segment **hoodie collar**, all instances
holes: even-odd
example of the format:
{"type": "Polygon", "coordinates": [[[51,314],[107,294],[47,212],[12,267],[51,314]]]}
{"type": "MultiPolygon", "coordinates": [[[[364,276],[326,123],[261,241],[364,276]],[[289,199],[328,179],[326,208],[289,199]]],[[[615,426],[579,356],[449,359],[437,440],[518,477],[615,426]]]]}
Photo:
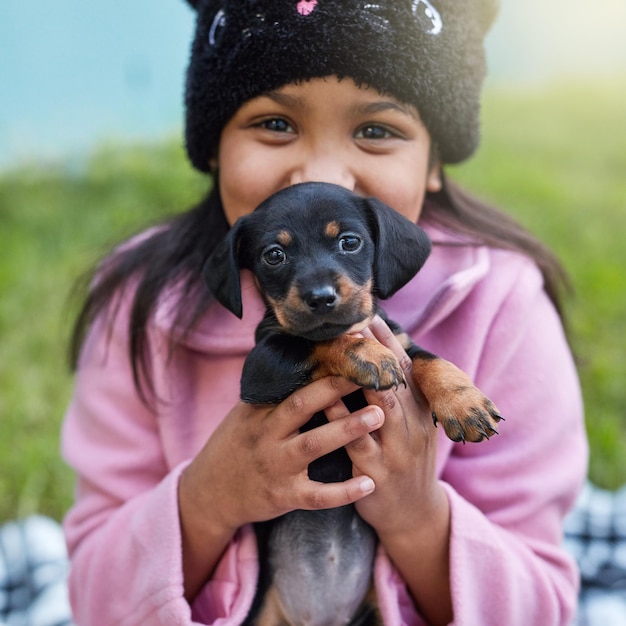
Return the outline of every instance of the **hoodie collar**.
{"type": "Polygon", "coordinates": [[[433,244],[431,255],[422,269],[407,285],[382,304],[391,319],[412,335],[420,335],[427,332],[447,318],[466,298],[478,282],[488,273],[490,265],[490,256],[486,247],[469,244],[455,235],[431,225],[423,225],[433,244]]]}

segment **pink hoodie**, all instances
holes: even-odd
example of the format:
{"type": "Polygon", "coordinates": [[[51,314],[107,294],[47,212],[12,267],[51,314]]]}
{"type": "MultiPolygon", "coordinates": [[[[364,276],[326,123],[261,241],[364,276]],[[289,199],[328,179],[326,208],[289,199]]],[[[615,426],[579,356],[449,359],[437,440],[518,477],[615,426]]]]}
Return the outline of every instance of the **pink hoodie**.
{"type": "MultiPolygon", "coordinates": [[[[469,246],[437,246],[420,274],[384,305],[391,318],[400,323],[420,345],[452,361],[469,374],[506,416],[498,436],[479,444],[453,444],[439,432],[438,472],[449,498],[452,516],[450,553],[455,626],[552,626],[569,624],[576,604],[578,579],[576,568],[561,546],[563,517],[572,505],[586,473],[587,451],[581,397],[576,371],[557,315],[543,290],[539,272],[529,260],[515,253],[469,246]]],[[[141,403],[135,391],[127,357],[127,298],[110,334],[101,322],[93,327],[82,354],[73,400],[66,416],[63,433],[63,454],[78,475],[76,502],[64,522],[72,562],[70,593],[78,626],[213,624],[217,626],[240,625],[253,599],[258,566],[252,527],[243,527],[225,553],[214,574],[191,606],[184,600],[177,495],[178,477],[238,398],[238,384],[243,361],[253,344],[253,334],[264,308],[249,275],[244,275],[244,319],[240,320],[216,304],[167,362],[167,347],[171,315],[164,300],[150,329],[150,360],[160,404],[151,412],[141,403]]],[[[375,581],[385,625],[424,625],[392,564],[380,548],[375,567],[375,581]]],[[[451,241],[450,236],[429,227],[433,241],[451,241]]]]}

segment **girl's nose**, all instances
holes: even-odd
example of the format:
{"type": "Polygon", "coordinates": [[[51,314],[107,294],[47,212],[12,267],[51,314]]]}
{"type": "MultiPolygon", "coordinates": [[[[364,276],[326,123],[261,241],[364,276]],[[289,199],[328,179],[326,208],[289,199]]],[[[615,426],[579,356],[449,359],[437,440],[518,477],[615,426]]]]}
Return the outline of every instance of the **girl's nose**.
{"type": "Polygon", "coordinates": [[[356,181],[349,164],[345,159],[326,153],[327,154],[309,155],[305,156],[300,163],[294,165],[292,170],[290,184],[294,184],[306,182],[322,182],[335,184],[343,187],[351,191],[355,191],[356,181]]]}

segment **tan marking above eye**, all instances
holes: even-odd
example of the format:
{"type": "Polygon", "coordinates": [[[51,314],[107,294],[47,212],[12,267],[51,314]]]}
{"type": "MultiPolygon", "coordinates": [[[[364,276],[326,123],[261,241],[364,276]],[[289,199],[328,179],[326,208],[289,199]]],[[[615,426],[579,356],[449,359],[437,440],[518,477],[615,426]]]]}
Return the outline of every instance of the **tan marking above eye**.
{"type": "Polygon", "coordinates": [[[341,228],[339,223],[333,220],[326,224],[325,233],[328,237],[335,238],[340,234],[341,228]]]}
{"type": "Polygon", "coordinates": [[[278,233],[277,238],[278,243],[282,245],[283,246],[287,246],[291,244],[293,239],[293,238],[290,232],[286,230],[283,230],[278,233]]]}

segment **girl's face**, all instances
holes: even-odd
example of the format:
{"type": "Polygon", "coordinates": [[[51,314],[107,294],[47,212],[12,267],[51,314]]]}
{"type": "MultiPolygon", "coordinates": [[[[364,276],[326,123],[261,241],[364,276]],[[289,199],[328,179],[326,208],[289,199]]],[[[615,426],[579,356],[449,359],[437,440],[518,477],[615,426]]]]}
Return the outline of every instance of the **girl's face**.
{"type": "Polygon", "coordinates": [[[339,80],[333,76],[285,86],[244,103],[222,131],[217,162],[221,195],[227,219],[231,225],[241,216],[248,214],[265,199],[280,189],[300,182],[325,182],[340,185],[362,196],[375,196],[415,223],[418,219],[426,191],[438,191],[441,186],[439,167],[430,165],[430,137],[415,108],[401,103],[372,89],[360,88],[350,79],[339,80]]]}

